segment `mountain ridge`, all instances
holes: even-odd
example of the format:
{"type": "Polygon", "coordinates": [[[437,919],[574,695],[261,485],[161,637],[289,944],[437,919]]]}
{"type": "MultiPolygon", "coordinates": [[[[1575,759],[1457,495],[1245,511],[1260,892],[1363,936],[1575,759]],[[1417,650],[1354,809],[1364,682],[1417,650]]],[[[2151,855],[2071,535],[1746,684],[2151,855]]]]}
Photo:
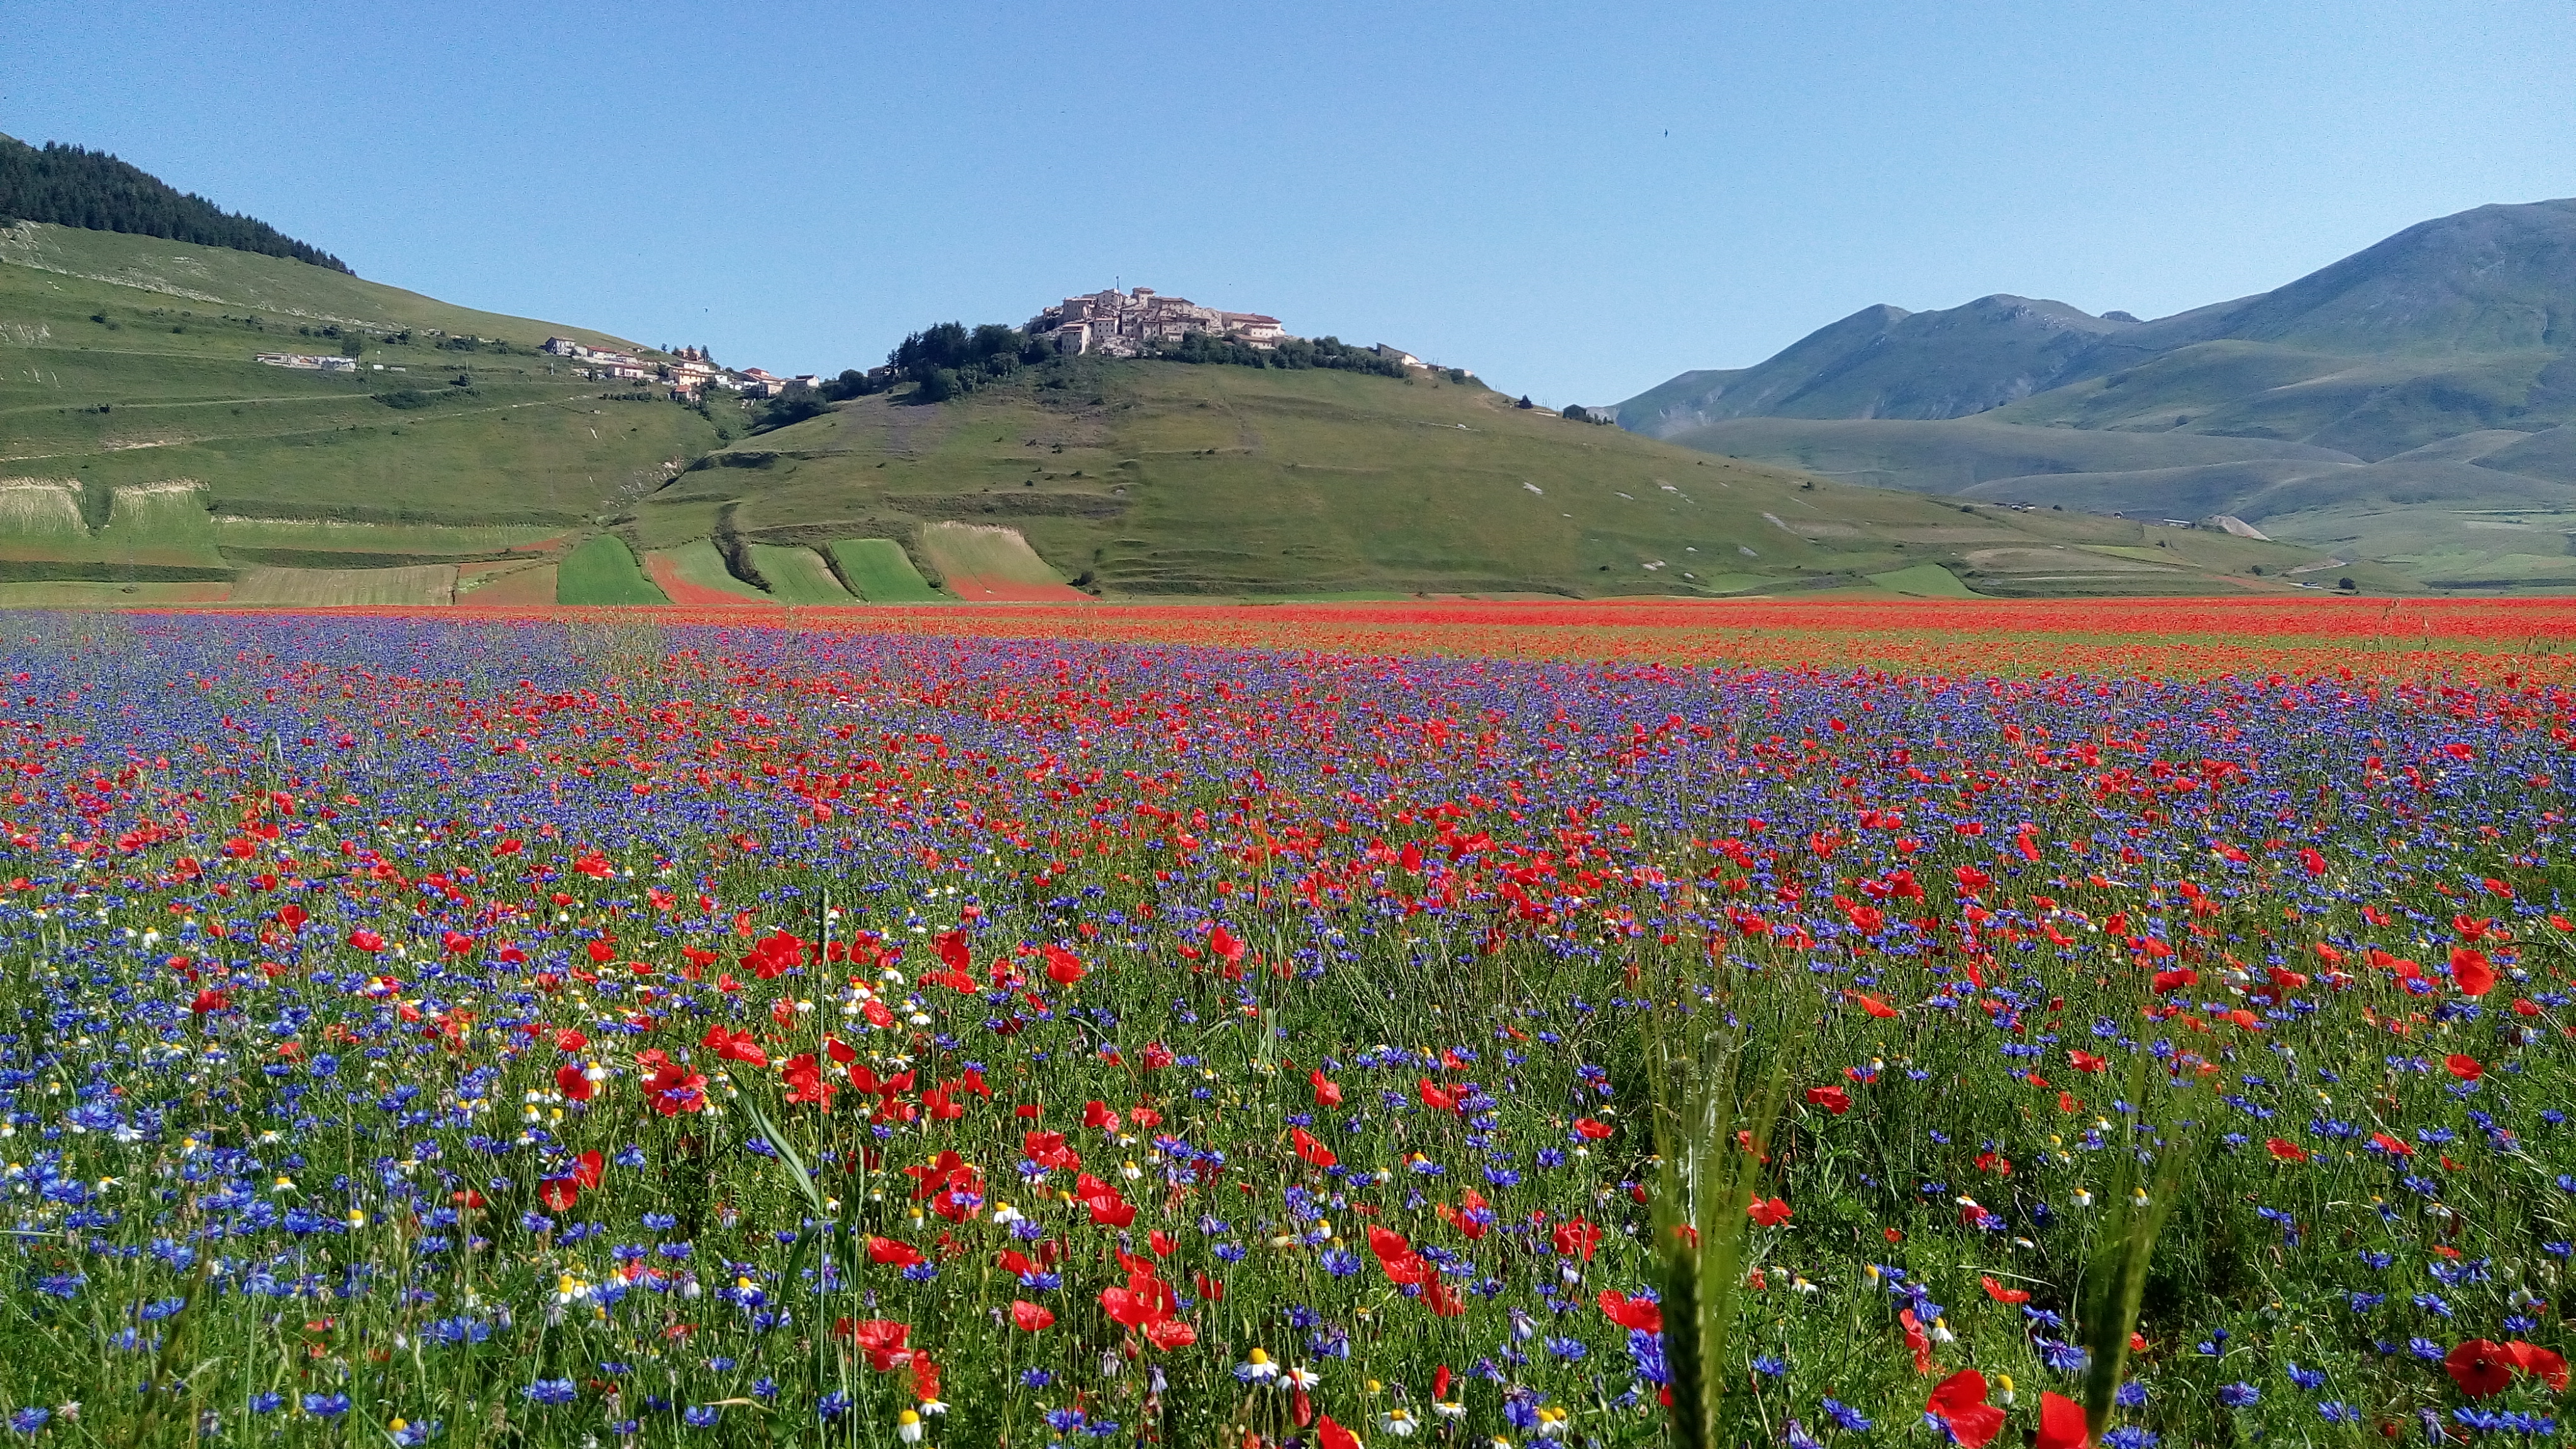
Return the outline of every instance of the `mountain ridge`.
{"type": "Polygon", "coordinates": [[[2463,515],[2485,505],[2543,515],[2534,532],[2576,525],[2563,429],[2576,424],[2576,198],[2484,206],[2418,223],[2278,288],[2142,322],[2000,293],[1929,313],[1878,304],[1827,325],[1751,368],[1685,372],[1609,410],[1628,429],[1728,456],[1867,476],[1889,486],[1994,497],[2000,487],[2036,504],[2158,516],[2208,506],[2325,548],[2369,550],[2426,580],[2479,572],[2471,557],[2514,558],[2497,587],[2576,585],[2576,553],[2563,565],[2491,545],[2509,529],[2463,515]],[[2015,462],[2069,451],[2039,435],[2073,432],[2143,440],[2114,449],[2120,466],[2020,469],[2015,462]],[[2283,442],[2343,455],[2293,488],[2257,466],[2283,442]],[[2356,533],[2347,514],[2404,512],[2427,511],[2431,553],[2381,523],[2356,533]],[[2458,436],[2512,432],[2451,468],[2424,451],[2458,436]]]}

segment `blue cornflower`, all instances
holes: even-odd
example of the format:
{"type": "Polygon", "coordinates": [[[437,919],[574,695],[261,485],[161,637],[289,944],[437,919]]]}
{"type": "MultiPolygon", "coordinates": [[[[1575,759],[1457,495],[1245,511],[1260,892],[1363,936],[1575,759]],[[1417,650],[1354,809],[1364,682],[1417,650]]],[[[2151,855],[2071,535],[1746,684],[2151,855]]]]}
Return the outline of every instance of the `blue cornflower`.
{"type": "Polygon", "coordinates": [[[2328,1401],[2318,1405],[2319,1414],[2329,1423],[2358,1423],[2360,1417],[2357,1411],[2348,1405],[2338,1401],[2328,1401]]]}
{"type": "Polygon", "coordinates": [[[1557,1358],[1568,1361],[1579,1361],[1585,1357],[1588,1348],[1581,1341],[1565,1336],[1552,1336],[1547,1341],[1546,1345],[1550,1353],[1557,1358]]]}
{"type": "Polygon", "coordinates": [[[836,1422],[850,1411],[852,1401],[848,1395],[835,1391],[823,1396],[816,1404],[820,1419],[826,1423],[836,1422]]]}
{"type": "Polygon", "coordinates": [[[275,1411],[284,1404],[284,1394],[273,1392],[261,1392],[252,1395],[248,1403],[249,1411],[255,1414],[264,1414],[275,1411]]]}
{"type": "Polygon", "coordinates": [[[1788,1365],[1784,1360],[1774,1354],[1763,1354],[1754,1358],[1750,1366],[1755,1373],[1770,1377],[1782,1377],[1788,1370],[1788,1365]]]}
{"type": "Polygon", "coordinates": [[[300,1401],[302,1409],[307,1413],[321,1418],[335,1418],[344,1413],[351,1407],[349,1395],[337,1393],[308,1393],[303,1395],[300,1401]]]}
{"type": "Polygon", "coordinates": [[[711,1405],[694,1405],[684,1411],[683,1420],[691,1428],[710,1428],[717,1424],[721,1416],[721,1409],[711,1405]]]}
{"type": "Polygon", "coordinates": [[[32,1435],[39,1431],[51,1417],[51,1409],[39,1406],[27,1406],[13,1411],[8,1418],[9,1427],[19,1434],[32,1435]]]}
{"type": "Polygon", "coordinates": [[[577,1395],[576,1387],[570,1378],[555,1379],[540,1379],[527,1386],[522,1392],[526,1398],[541,1405],[559,1405],[572,1401],[577,1395]]]}
{"type": "Polygon", "coordinates": [[[2304,1369],[2294,1361],[2285,1364],[2285,1373],[2298,1388],[2313,1393],[2324,1386],[2327,1376],[2322,1370],[2304,1369]]]}
{"type": "Polygon", "coordinates": [[[2107,1431],[2103,1436],[2104,1449],[2151,1449],[2159,1442],[2159,1436],[2141,1426],[2123,1426],[2107,1431]]]}
{"type": "Polygon", "coordinates": [[[2247,1408],[2260,1400],[2259,1390],[2249,1383],[2239,1382],[2221,1387],[2217,1392],[2218,1401],[2226,1407],[2233,1409],[2247,1408]]]}
{"type": "Polygon", "coordinates": [[[1872,1421],[1858,1411],[1827,1396],[1822,1401],[1822,1409],[1842,1429],[1849,1432],[1863,1432],[1872,1428],[1872,1421]]]}

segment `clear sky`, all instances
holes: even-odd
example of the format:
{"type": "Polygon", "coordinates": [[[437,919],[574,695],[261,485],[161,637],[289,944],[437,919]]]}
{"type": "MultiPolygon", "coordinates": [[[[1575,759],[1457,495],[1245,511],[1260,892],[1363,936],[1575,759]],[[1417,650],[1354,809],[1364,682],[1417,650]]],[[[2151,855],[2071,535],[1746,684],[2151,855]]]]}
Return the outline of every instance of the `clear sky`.
{"type": "Polygon", "coordinates": [[[1355,342],[1391,342],[1550,404],[1614,402],[1685,368],[1745,365],[1870,302],[1942,308],[1999,290],[2152,316],[2275,286],[2416,221],[2482,204],[2576,194],[2576,8],[2565,4],[2049,0],[2045,3],[1402,4],[640,3],[138,5],[0,0],[0,132],[96,146],[344,257],[361,275],[466,305],[598,327],[652,345],[706,343],[722,362],[804,372],[875,363],[905,331],[939,320],[1020,322],[1049,301],[1123,280],[1355,342]]]}

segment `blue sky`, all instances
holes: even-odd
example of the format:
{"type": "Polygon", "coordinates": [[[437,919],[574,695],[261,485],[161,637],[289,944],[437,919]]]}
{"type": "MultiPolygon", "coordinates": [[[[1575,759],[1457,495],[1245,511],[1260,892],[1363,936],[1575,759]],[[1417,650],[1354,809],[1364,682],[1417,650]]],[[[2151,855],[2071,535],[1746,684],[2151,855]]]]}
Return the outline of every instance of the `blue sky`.
{"type": "Polygon", "coordinates": [[[1125,280],[1355,342],[1392,342],[1551,404],[1614,402],[1685,368],[1745,365],[1870,302],[1941,308],[1998,290],[2153,316],[2277,285],[2416,221],[2480,204],[2576,194],[2576,11],[2560,3],[2224,3],[1522,5],[772,4],[131,5],[0,0],[0,132],[97,146],[343,256],[362,275],[458,303],[598,327],[651,344],[707,343],[724,362],[804,372],[877,362],[904,331],[942,319],[1019,321],[1064,294],[1125,280]]]}

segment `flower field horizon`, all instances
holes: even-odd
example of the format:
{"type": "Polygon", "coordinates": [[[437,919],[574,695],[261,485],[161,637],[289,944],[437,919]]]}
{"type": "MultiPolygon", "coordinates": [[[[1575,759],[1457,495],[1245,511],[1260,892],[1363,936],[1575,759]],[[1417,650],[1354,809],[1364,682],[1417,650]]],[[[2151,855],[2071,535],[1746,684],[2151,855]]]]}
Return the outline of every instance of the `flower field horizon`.
{"type": "Polygon", "coordinates": [[[8,1234],[0,1423],[20,1443],[470,1445],[1704,1445],[2467,1443],[2557,1436],[2576,1195],[2576,909],[2566,851],[2576,605],[2305,600],[2009,604],[1022,606],[971,609],[9,614],[0,731],[0,1195],[8,1234]]]}

